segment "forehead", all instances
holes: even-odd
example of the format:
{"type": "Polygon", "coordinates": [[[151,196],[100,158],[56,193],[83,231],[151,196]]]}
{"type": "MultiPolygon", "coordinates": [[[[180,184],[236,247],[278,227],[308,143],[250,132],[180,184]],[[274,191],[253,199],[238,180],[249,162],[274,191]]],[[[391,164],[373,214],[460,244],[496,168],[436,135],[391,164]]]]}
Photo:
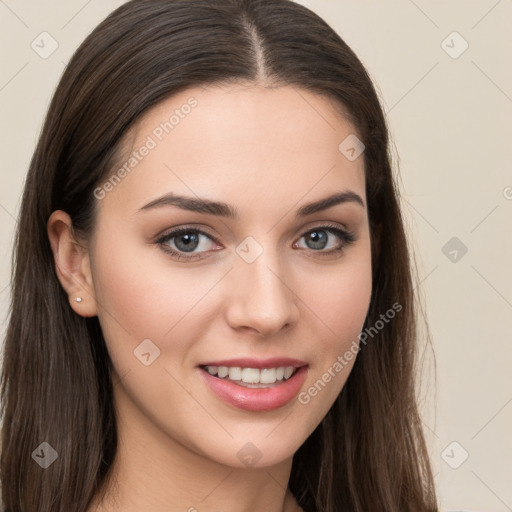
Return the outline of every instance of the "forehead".
{"type": "Polygon", "coordinates": [[[355,128],[342,114],[342,107],[328,98],[291,86],[268,88],[257,86],[228,85],[189,88],[163,101],[151,109],[137,122],[124,139],[120,158],[112,170],[113,174],[124,168],[122,176],[102,203],[111,203],[114,197],[121,200],[114,202],[131,214],[149,201],[166,192],[182,193],[231,202],[243,213],[245,207],[262,208],[270,212],[270,204],[288,206],[338,191],[353,190],[365,200],[364,154],[352,161],[339,149],[340,143],[356,134],[355,128]]]}

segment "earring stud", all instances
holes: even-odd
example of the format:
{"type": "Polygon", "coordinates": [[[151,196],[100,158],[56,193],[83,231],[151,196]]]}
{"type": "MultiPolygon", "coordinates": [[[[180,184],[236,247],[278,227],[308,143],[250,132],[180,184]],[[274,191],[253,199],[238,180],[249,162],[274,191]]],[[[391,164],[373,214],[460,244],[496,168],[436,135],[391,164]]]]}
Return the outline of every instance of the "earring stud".
{"type": "Polygon", "coordinates": [[[82,302],[82,298],[80,297],[76,297],[74,300],[79,303],[82,302]]]}

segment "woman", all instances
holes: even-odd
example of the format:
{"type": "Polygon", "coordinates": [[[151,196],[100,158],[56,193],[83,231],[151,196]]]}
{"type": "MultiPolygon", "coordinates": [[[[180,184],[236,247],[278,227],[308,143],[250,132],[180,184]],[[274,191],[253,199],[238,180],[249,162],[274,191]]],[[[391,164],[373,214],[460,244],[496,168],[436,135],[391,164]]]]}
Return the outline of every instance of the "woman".
{"type": "Polygon", "coordinates": [[[3,425],[0,469],[5,511],[218,511],[437,511],[435,491],[414,393],[414,369],[417,337],[410,261],[388,153],[388,131],[375,90],[361,62],[332,29],[308,9],[287,0],[134,0],[117,9],[88,36],[71,60],[57,88],[30,167],[19,220],[12,310],[4,351],[2,386],[3,425]]]}

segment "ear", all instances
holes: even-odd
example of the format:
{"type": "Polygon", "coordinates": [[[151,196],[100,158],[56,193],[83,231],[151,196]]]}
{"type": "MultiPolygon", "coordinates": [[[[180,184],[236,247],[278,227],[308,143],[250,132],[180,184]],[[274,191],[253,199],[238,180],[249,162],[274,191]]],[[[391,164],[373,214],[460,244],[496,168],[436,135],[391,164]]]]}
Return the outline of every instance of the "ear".
{"type": "Polygon", "coordinates": [[[53,254],[58,278],[62,286],[68,294],[70,305],[77,314],[84,317],[97,316],[97,306],[91,271],[89,252],[84,242],[80,243],[75,237],[70,216],[62,210],[52,212],[47,224],[47,231],[53,254]],[[81,301],[74,300],[81,297],[81,301]]]}

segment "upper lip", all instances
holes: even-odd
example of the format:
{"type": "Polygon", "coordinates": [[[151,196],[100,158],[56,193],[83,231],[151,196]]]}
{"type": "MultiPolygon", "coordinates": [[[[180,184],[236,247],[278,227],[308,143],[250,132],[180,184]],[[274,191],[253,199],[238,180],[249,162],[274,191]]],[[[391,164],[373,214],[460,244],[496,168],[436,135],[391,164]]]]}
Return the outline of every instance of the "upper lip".
{"type": "Polygon", "coordinates": [[[298,368],[308,364],[304,361],[293,358],[281,357],[274,357],[266,359],[242,358],[228,359],[199,363],[199,366],[223,366],[230,367],[253,368],[257,369],[272,368],[292,366],[298,368]]]}

